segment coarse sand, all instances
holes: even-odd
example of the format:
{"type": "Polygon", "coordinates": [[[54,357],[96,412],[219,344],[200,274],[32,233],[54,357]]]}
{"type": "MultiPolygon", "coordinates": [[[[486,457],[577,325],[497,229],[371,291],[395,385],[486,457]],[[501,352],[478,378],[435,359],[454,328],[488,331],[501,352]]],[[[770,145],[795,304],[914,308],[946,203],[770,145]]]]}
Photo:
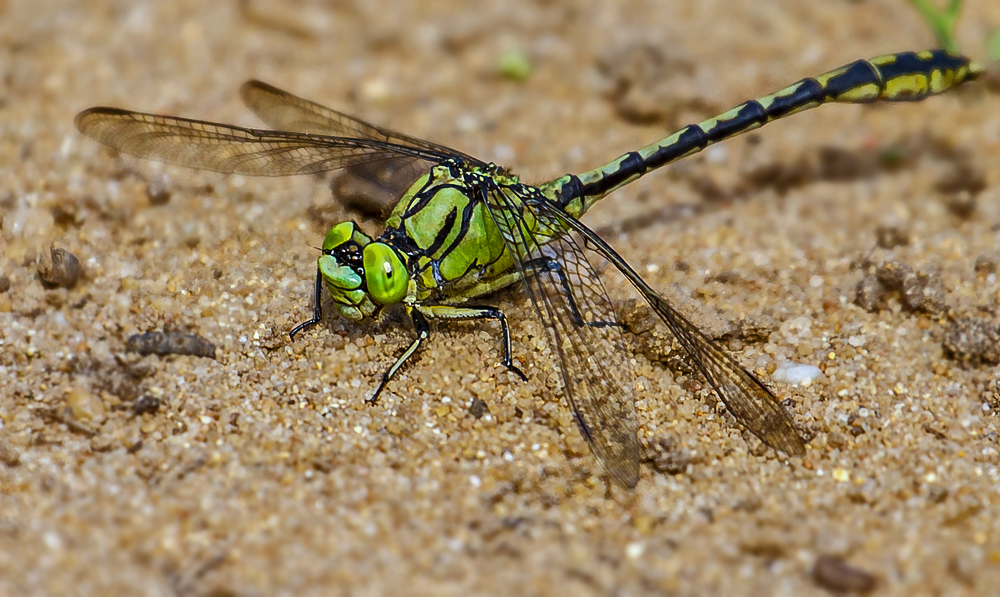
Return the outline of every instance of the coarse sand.
{"type": "MultiPolygon", "coordinates": [[[[226,177],[117,157],[74,130],[73,116],[90,105],[109,105],[259,127],[235,91],[252,77],[365,119],[509,166],[529,183],[589,169],[747,99],[858,58],[935,46],[932,32],[905,0],[850,2],[429,1],[164,2],[0,0],[0,595],[330,595],[550,594],[809,595],[841,590],[897,595],[996,594],[1000,585],[1000,332],[1000,100],[995,77],[919,104],[827,106],[767,126],[639,180],[604,200],[584,219],[678,307],[771,383],[811,441],[805,458],[791,458],[767,449],[737,426],[661,327],[641,326],[632,348],[645,464],[632,492],[614,487],[590,454],[561,395],[553,359],[522,290],[494,296],[511,320],[515,359],[530,378],[526,384],[504,368],[493,322],[443,324],[373,407],[363,401],[413,334],[398,313],[377,324],[348,322],[333,316],[289,343],[286,332],[310,316],[317,247],[331,223],[353,218],[374,233],[379,221],[341,206],[324,180],[226,177]],[[145,332],[185,333],[215,346],[214,356],[141,355],[127,349],[130,337],[145,332]],[[788,377],[814,368],[823,375],[792,385],[788,377]]],[[[956,34],[966,53],[986,64],[988,35],[1000,29],[1000,2],[968,0],[956,34]]],[[[611,298],[641,324],[643,313],[626,284],[605,267],[611,298]]]]}

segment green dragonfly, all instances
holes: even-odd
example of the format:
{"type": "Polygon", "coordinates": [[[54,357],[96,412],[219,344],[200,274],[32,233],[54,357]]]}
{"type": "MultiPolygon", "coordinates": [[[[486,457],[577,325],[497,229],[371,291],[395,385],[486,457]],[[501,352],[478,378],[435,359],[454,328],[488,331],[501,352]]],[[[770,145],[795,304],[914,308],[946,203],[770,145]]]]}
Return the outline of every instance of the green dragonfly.
{"type": "Polygon", "coordinates": [[[494,320],[499,325],[504,366],[525,381],[527,377],[514,363],[511,337],[503,310],[480,302],[496,290],[521,282],[540,320],[562,376],[562,390],[594,455],[618,484],[633,488],[639,480],[640,448],[633,379],[622,325],[599,275],[587,258],[587,249],[610,262],[629,280],[662,320],[735,418],[767,446],[794,456],[804,455],[805,443],[773,392],[654,291],[616,251],[579,219],[598,199],[651,171],[729,137],[758,128],[767,122],[829,102],[915,101],[950,89],[976,76],[981,70],[963,57],[938,50],[894,54],[858,61],[745,103],[588,172],[567,175],[534,187],[524,183],[509,170],[441,145],[400,134],[335,111],[254,80],[242,85],[241,98],[272,130],[260,130],[104,107],[91,108],[76,116],[76,126],[85,135],[126,154],[192,168],[252,176],[279,176],[316,173],[375,163],[390,167],[406,164],[425,168],[393,208],[380,237],[369,236],[354,222],[338,223],[326,235],[318,258],[313,317],[293,329],[290,336],[322,320],[322,291],[325,286],[338,313],[351,321],[379,317],[388,306],[403,305],[417,336],[385,372],[369,402],[374,403],[385,386],[430,335],[429,320],[494,320]]]}

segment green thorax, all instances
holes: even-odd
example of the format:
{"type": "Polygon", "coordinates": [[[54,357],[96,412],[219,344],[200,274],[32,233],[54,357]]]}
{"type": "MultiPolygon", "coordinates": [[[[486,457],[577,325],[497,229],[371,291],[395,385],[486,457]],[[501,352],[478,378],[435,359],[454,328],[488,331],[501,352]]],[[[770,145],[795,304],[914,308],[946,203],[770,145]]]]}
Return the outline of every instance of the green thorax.
{"type": "MultiPolygon", "coordinates": [[[[398,250],[404,257],[411,277],[417,284],[417,300],[457,298],[470,288],[514,270],[514,263],[505,245],[504,238],[490,214],[487,202],[500,203],[519,209],[525,197],[538,197],[539,189],[520,183],[517,177],[491,164],[485,167],[471,167],[454,160],[449,160],[434,167],[414,183],[401,199],[386,222],[386,228],[380,240],[398,250]]],[[[530,209],[524,209],[525,225],[534,226],[530,209]]]]}

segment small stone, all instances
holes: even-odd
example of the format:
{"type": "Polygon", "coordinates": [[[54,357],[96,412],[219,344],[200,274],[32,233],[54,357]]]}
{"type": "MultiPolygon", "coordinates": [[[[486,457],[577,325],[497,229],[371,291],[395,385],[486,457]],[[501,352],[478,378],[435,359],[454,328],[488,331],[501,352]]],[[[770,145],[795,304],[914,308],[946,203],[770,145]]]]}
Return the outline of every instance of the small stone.
{"type": "Polygon", "coordinates": [[[469,407],[469,411],[475,418],[479,419],[491,412],[486,402],[478,398],[472,398],[469,407]]]}
{"type": "Polygon", "coordinates": [[[3,274],[0,274],[0,293],[5,293],[11,288],[11,283],[9,277],[3,274]]]}
{"type": "Polygon", "coordinates": [[[149,413],[154,413],[159,410],[161,403],[159,398],[147,395],[142,395],[133,405],[133,414],[137,416],[149,413]]]}
{"type": "Polygon", "coordinates": [[[855,303],[867,311],[872,312],[876,310],[883,296],[885,291],[882,285],[874,274],[867,274],[857,283],[856,290],[855,303]]]}
{"type": "Polygon", "coordinates": [[[20,462],[20,456],[16,449],[4,438],[0,437],[0,462],[9,467],[17,466],[20,462]]]}
{"type": "Polygon", "coordinates": [[[50,247],[48,256],[43,255],[37,266],[40,277],[45,284],[53,287],[72,288],[78,280],[82,272],[82,268],[77,257],[71,253],[61,248],[50,247]]]}
{"type": "Polygon", "coordinates": [[[55,201],[51,209],[51,213],[55,224],[65,227],[70,226],[78,227],[83,222],[80,202],[74,198],[66,196],[60,196],[55,201]]]}
{"type": "Polygon", "coordinates": [[[66,393],[65,401],[68,408],[73,419],[78,422],[99,422],[103,420],[105,415],[106,409],[102,400],[87,389],[83,388],[71,388],[66,393]]]}
{"type": "Polygon", "coordinates": [[[644,461],[648,462],[658,473],[674,475],[685,473],[692,459],[687,450],[678,450],[673,439],[665,437],[657,437],[652,440],[645,450],[644,461]]]}
{"type": "Polygon", "coordinates": [[[90,442],[90,447],[92,452],[98,453],[111,451],[114,447],[114,441],[110,436],[104,435],[95,435],[90,442]]]}
{"type": "Polygon", "coordinates": [[[832,431],[827,434],[827,445],[832,448],[837,449],[843,449],[847,444],[847,439],[845,435],[836,431],[832,431]]]}
{"type": "Polygon", "coordinates": [[[988,275],[997,272],[997,261],[994,257],[983,254],[978,257],[977,258],[974,265],[974,271],[978,274],[988,275]]]}
{"type": "Polygon", "coordinates": [[[909,234],[902,226],[892,225],[881,225],[876,230],[876,242],[879,247],[889,249],[909,244],[910,240],[909,234]]]}
{"type": "Polygon", "coordinates": [[[936,272],[911,272],[904,278],[900,289],[904,306],[910,311],[920,311],[932,314],[942,312],[946,307],[945,298],[941,276],[936,272]]]}
{"type": "Polygon", "coordinates": [[[976,196],[968,191],[964,190],[949,196],[947,203],[947,208],[955,215],[962,219],[969,219],[975,211],[977,206],[977,201],[976,196]]]}
{"type": "Polygon", "coordinates": [[[807,385],[818,379],[823,378],[823,372],[817,366],[800,363],[790,362],[784,362],[779,365],[772,375],[772,380],[793,385],[807,385]]]}
{"type": "Polygon", "coordinates": [[[824,554],[817,557],[813,570],[813,576],[817,584],[830,591],[865,593],[871,591],[875,586],[876,580],[873,575],[863,570],[849,565],[838,557],[824,554]]]}
{"type": "Polygon", "coordinates": [[[876,271],[876,277],[885,289],[892,290],[898,290],[902,288],[904,282],[908,277],[913,275],[913,269],[908,265],[891,261],[886,261],[879,266],[876,271]]]}
{"type": "Polygon", "coordinates": [[[987,383],[982,397],[986,406],[988,406],[993,415],[1000,415],[1000,367],[993,372],[992,378],[987,383]]]}
{"type": "Polygon", "coordinates": [[[945,334],[942,344],[949,357],[955,360],[975,364],[986,364],[995,365],[1000,362],[1000,332],[996,323],[984,318],[976,317],[961,317],[952,321],[945,334]]]}
{"type": "Polygon", "coordinates": [[[160,177],[147,184],[146,189],[146,193],[151,205],[158,206],[167,204],[171,198],[171,192],[169,188],[169,179],[160,177]]]}
{"type": "Polygon", "coordinates": [[[216,348],[214,344],[195,334],[191,334],[175,332],[147,332],[129,337],[126,343],[126,350],[144,355],[152,354],[165,355],[169,354],[190,355],[209,358],[215,358],[216,348]]]}

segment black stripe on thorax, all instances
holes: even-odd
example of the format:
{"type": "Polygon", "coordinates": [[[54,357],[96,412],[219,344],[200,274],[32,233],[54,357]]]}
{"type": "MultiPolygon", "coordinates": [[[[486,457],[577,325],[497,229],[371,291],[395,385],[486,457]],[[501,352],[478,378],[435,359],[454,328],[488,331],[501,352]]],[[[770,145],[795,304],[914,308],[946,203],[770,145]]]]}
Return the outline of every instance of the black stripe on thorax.
{"type": "Polygon", "coordinates": [[[435,184],[433,180],[415,194],[415,201],[410,204],[402,217],[405,218],[410,218],[428,205],[434,198],[439,191],[445,189],[455,189],[462,193],[470,202],[474,200],[470,193],[470,189],[467,185],[461,184],[435,184]]]}
{"type": "MultiPolygon", "coordinates": [[[[464,241],[470,227],[474,209],[476,208],[477,203],[473,201],[469,201],[463,209],[462,217],[459,231],[452,243],[442,254],[442,258],[447,257],[460,243],[464,241]]],[[[445,223],[449,227],[449,231],[453,227],[456,213],[454,209],[449,215],[445,223]]],[[[432,249],[436,247],[438,239],[436,238],[432,249]]],[[[429,254],[434,254],[436,249],[429,251],[429,254]]],[[[443,244],[444,237],[440,240],[443,244]]]]}
{"type": "Polygon", "coordinates": [[[457,209],[453,208],[446,216],[444,221],[438,231],[433,242],[425,251],[428,257],[437,253],[443,245],[455,224],[457,217],[457,209]]]}

